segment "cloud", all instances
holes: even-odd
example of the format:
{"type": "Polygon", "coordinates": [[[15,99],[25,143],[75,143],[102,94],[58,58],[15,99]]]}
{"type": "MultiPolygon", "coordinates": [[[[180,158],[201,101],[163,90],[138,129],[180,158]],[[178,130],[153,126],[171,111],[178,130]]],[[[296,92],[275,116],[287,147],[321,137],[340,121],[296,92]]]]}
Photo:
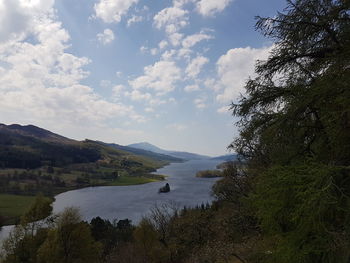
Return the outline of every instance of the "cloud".
{"type": "Polygon", "coordinates": [[[176,32],[180,29],[184,27],[188,24],[188,11],[178,7],[174,6],[173,7],[169,7],[162,10],[153,17],[155,26],[159,29],[164,28],[168,34],[171,34],[176,32]]]}
{"type": "Polygon", "coordinates": [[[128,18],[127,25],[129,27],[133,24],[138,23],[142,21],[143,21],[143,17],[142,16],[138,16],[134,15],[129,19],[128,18]]]}
{"type": "Polygon", "coordinates": [[[176,33],[173,33],[168,36],[169,38],[170,43],[174,46],[176,46],[180,45],[181,41],[183,37],[183,34],[175,32],[176,33]]]}
{"type": "Polygon", "coordinates": [[[138,90],[134,90],[130,92],[125,92],[124,95],[131,98],[131,100],[136,101],[140,101],[144,100],[148,101],[151,100],[152,96],[150,93],[143,93],[138,90]]]}
{"type": "Polygon", "coordinates": [[[199,86],[197,85],[188,85],[183,89],[187,92],[191,92],[200,90],[199,86]]]}
{"type": "Polygon", "coordinates": [[[230,107],[228,106],[222,106],[224,107],[219,107],[221,108],[217,109],[217,112],[222,114],[227,113],[229,113],[230,107]]]}
{"type": "Polygon", "coordinates": [[[0,0],[0,42],[9,41],[7,40],[24,38],[27,34],[31,32],[33,26],[36,20],[39,18],[40,14],[52,15],[53,11],[52,8],[55,0],[43,0],[31,1],[9,0],[0,0]]]}
{"type": "Polygon", "coordinates": [[[122,91],[125,90],[125,86],[123,85],[117,85],[113,87],[112,90],[112,96],[114,100],[115,101],[119,101],[122,95],[122,91]]]}
{"type": "Polygon", "coordinates": [[[158,49],[156,48],[152,48],[150,51],[150,52],[152,55],[156,55],[158,53],[158,49]]]}
{"type": "Polygon", "coordinates": [[[222,103],[226,103],[230,102],[238,97],[242,93],[244,93],[244,87],[246,82],[250,76],[254,77],[255,64],[257,60],[263,60],[267,59],[269,53],[272,47],[265,47],[256,49],[249,47],[244,48],[240,48],[230,49],[226,54],[221,56],[217,62],[217,67],[218,81],[215,85],[219,85],[220,89],[219,93],[216,97],[218,101],[222,103]]]}
{"type": "Polygon", "coordinates": [[[104,22],[109,23],[119,23],[124,15],[126,15],[131,6],[139,2],[137,1],[139,0],[99,0],[99,2],[94,5],[95,13],[96,17],[102,19],[104,22]]]}
{"type": "Polygon", "coordinates": [[[159,42],[158,47],[159,45],[159,49],[165,49],[163,48],[167,47],[168,43],[166,40],[161,40],[163,41],[159,42]]]}
{"type": "Polygon", "coordinates": [[[188,36],[187,37],[183,39],[182,44],[183,47],[188,49],[192,47],[198,43],[204,40],[209,40],[214,38],[214,37],[208,34],[202,32],[200,33],[188,36]]]}
{"type": "Polygon", "coordinates": [[[144,67],[144,75],[130,81],[129,83],[133,89],[150,89],[157,92],[158,95],[162,95],[171,91],[175,89],[175,83],[181,79],[181,69],[176,66],[175,62],[169,61],[160,60],[154,64],[144,67]]]}
{"type": "Polygon", "coordinates": [[[200,72],[202,68],[205,64],[209,62],[209,59],[205,57],[201,56],[198,56],[192,60],[187,67],[185,71],[188,77],[193,78],[197,77],[197,76],[200,72]]]}
{"type": "Polygon", "coordinates": [[[229,4],[232,0],[201,0],[197,2],[196,6],[199,13],[204,16],[212,16],[219,12],[223,11],[229,4]]]}
{"type": "Polygon", "coordinates": [[[99,42],[100,42],[104,45],[110,44],[115,38],[115,36],[112,30],[110,29],[106,29],[101,33],[97,34],[97,38],[99,42]]]}
{"type": "MultiPolygon", "coordinates": [[[[87,58],[75,56],[67,52],[69,45],[69,34],[53,16],[51,12],[44,3],[42,12],[36,10],[39,19],[28,21],[31,30],[25,33],[33,41],[29,42],[19,39],[11,39],[0,44],[0,111],[4,118],[12,121],[30,123],[53,123],[58,121],[73,126],[87,124],[98,125],[109,119],[124,118],[129,118],[137,122],[142,122],[146,119],[134,111],[133,107],[108,101],[96,94],[92,88],[80,83],[90,73],[83,69],[91,61],[87,58]]],[[[39,4],[31,6],[30,3],[41,3],[41,1],[26,1],[30,8],[39,8],[39,4]]]]}
{"type": "Polygon", "coordinates": [[[206,103],[206,99],[205,97],[202,97],[198,98],[194,100],[194,105],[195,103],[196,108],[201,109],[203,109],[207,107],[206,103]]]}
{"type": "Polygon", "coordinates": [[[148,47],[144,46],[141,46],[140,48],[140,52],[143,53],[147,53],[148,51],[148,47]]]}

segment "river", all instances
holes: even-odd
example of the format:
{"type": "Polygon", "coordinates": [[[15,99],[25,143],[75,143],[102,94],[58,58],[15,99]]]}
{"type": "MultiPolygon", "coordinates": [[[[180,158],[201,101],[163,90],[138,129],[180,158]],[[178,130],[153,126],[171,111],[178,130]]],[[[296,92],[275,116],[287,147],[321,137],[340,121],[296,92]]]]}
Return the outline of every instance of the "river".
{"type": "MultiPolygon", "coordinates": [[[[111,220],[129,218],[135,225],[144,216],[157,204],[168,202],[176,203],[179,207],[188,206],[193,206],[212,201],[211,188],[218,178],[200,178],[194,177],[197,171],[209,169],[213,169],[222,161],[212,160],[192,160],[182,163],[173,163],[157,170],[156,174],[163,174],[168,176],[166,181],[137,185],[127,186],[110,186],[92,187],[69,191],[57,195],[53,204],[53,212],[58,213],[71,206],[78,207],[84,220],[89,221],[93,218],[99,216],[102,218],[111,220]],[[158,193],[159,188],[165,185],[166,182],[169,183],[171,190],[169,193],[158,193]]],[[[6,226],[0,233],[0,240],[7,236],[12,226],[6,226]]]]}

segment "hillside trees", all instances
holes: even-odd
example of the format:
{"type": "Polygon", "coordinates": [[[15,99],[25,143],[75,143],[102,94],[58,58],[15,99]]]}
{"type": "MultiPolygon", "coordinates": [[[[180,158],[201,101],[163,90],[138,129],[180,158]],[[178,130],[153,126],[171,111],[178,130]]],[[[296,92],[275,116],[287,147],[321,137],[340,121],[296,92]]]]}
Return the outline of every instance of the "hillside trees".
{"type": "Polygon", "coordinates": [[[257,27],[266,36],[273,39],[275,43],[267,61],[259,61],[256,67],[257,77],[248,81],[246,85],[246,95],[241,97],[238,103],[232,103],[233,115],[240,117],[240,137],[230,145],[247,161],[247,175],[252,178],[254,190],[250,192],[250,200],[266,236],[270,238],[269,253],[262,252],[259,263],[263,260],[267,262],[350,262],[350,237],[350,115],[350,0],[289,0],[286,10],[272,18],[258,18],[257,27]]]}

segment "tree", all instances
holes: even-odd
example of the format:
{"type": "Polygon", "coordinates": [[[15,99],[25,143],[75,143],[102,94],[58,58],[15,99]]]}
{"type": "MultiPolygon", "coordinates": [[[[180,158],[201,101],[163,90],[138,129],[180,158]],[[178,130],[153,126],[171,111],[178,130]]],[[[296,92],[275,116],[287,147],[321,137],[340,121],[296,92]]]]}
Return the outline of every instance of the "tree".
{"type": "Polygon", "coordinates": [[[42,223],[38,221],[47,217],[51,214],[52,210],[51,202],[50,198],[47,198],[40,194],[38,196],[37,194],[35,201],[28,210],[21,218],[21,225],[27,227],[25,228],[30,229],[30,234],[33,238],[35,232],[41,224],[42,223]]]}
{"type": "Polygon", "coordinates": [[[39,262],[46,263],[87,263],[91,262],[92,263],[98,262],[100,251],[100,244],[94,241],[91,235],[89,224],[82,222],[78,210],[74,208],[67,208],[59,217],[56,223],[56,228],[50,230],[46,240],[38,251],[39,262]]]}
{"type": "Polygon", "coordinates": [[[350,231],[349,227],[350,209],[350,87],[350,0],[288,0],[286,9],[272,18],[259,18],[256,26],[264,35],[273,39],[275,43],[267,61],[258,61],[256,68],[257,77],[248,81],[246,85],[246,95],[241,97],[238,103],[232,103],[233,114],[239,117],[240,136],[229,146],[238,152],[242,158],[246,160],[246,170],[253,187],[249,194],[251,203],[255,211],[264,235],[270,244],[266,250],[261,253],[261,258],[267,262],[350,262],[350,231]]]}
{"type": "Polygon", "coordinates": [[[256,71],[258,78],[249,80],[246,86],[247,95],[241,98],[238,104],[232,104],[233,113],[240,117],[241,136],[231,146],[247,159],[266,166],[275,163],[288,163],[296,159],[312,157],[324,162],[348,166],[350,158],[349,146],[350,142],[350,112],[349,66],[350,56],[350,28],[349,1],[337,0],[300,0],[288,2],[286,13],[280,13],[274,18],[259,18],[256,28],[276,42],[268,60],[257,64],[256,71]]]}

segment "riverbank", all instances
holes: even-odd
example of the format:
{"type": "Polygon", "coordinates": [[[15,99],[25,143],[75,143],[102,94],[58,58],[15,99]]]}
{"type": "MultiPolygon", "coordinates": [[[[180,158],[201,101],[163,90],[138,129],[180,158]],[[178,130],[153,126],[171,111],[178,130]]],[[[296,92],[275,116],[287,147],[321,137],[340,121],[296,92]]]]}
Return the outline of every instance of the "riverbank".
{"type": "MultiPolygon", "coordinates": [[[[20,218],[29,208],[33,204],[35,199],[35,195],[9,194],[0,194],[0,226],[3,225],[3,226],[12,225],[19,223],[20,218]]],[[[64,188],[56,189],[53,196],[46,196],[51,199],[53,204],[55,200],[54,196],[66,192],[74,190],[82,189],[87,187],[108,186],[127,186],[144,184],[161,181],[165,180],[166,176],[164,175],[147,174],[142,176],[120,176],[112,180],[107,180],[96,182],[94,184],[90,184],[78,185],[64,188]]]]}

